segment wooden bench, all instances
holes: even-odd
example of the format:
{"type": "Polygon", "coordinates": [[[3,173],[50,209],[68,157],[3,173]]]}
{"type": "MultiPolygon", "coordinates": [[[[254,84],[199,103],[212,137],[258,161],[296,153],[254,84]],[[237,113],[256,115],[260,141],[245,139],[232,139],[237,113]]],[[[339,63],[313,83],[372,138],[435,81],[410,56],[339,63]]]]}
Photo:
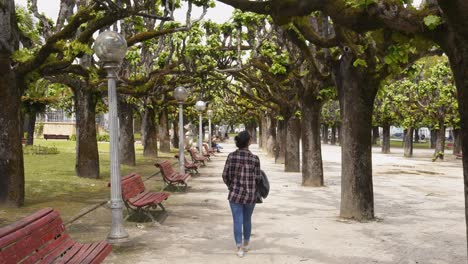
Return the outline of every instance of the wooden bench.
{"type": "MultiPolygon", "coordinates": [[[[200,166],[200,164],[198,163],[189,162],[185,156],[184,154],[184,164],[185,170],[192,174],[199,174],[198,169],[200,166]]],[[[179,155],[175,155],[174,157],[178,159],[179,159],[179,155]]]]}
{"type": "Polygon", "coordinates": [[[164,192],[153,192],[146,190],[145,186],[140,175],[134,173],[129,175],[122,177],[121,182],[122,194],[122,198],[127,209],[128,210],[128,214],[125,220],[132,215],[142,213],[150,218],[154,222],[155,220],[151,212],[159,206],[165,212],[165,208],[162,204],[163,201],[167,199],[170,195],[170,193],[164,192]]]}
{"type": "Polygon", "coordinates": [[[159,168],[163,177],[164,182],[169,186],[173,186],[177,188],[183,185],[185,190],[187,187],[187,181],[190,179],[191,175],[187,173],[183,173],[183,174],[175,172],[172,167],[169,161],[165,160],[155,164],[155,166],[159,168]]]}
{"type": "Polygon", "coordinates": [[[44,134],[44,139],[48,140],[49,139],[64,139],[69,140],[69,135],[65,135],[49,134],[44,134]]]}
{"type": "Polygon", "coordinates": [[[192,162],[196,163],[200,163],[204,166],[206,165],[205,162],[208,158],[203,156],[200,156],[195,149],[191,148],[187,150],[189,151],[192,161],[192,162]]]}
{"type": "Polygon", "coordinates": [[[208,144],[204,143],[203,142],[203,147],[206,153],[209,153],[207,154],[215,156],[216,151],[213,149],[208,147],[208,144]]]}
{"type": "Polygon", "coordinates": [[[84,244],[76,242],[65,232],[65,228],[59,213],[51,208],[45,208],[10,225],[0,229],[0,263],[97,263],[101,263],[112,250],[112,246],[105,241],[84,244]]]}

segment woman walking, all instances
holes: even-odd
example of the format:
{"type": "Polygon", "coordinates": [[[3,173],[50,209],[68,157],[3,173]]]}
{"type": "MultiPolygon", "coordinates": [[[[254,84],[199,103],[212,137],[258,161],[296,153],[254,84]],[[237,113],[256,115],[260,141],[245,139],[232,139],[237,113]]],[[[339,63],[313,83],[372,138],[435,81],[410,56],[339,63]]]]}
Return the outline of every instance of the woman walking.
{"type": "Polygon", "coordinates": [[[251,232],[251,217],[255,206],[256,198],[256,180],[261,177],[260,168],[260,161],[258,157],[250,152],[249,148],[251,137],[247,131],[242,131],[234,139],[238,149],[228,155],[223,172],[223,180],[229,191],[228,198],[233,218],[234,234],[235,241],[237,248],[237,255],[242,258],[247,250],[248,252],[251,232]]]}

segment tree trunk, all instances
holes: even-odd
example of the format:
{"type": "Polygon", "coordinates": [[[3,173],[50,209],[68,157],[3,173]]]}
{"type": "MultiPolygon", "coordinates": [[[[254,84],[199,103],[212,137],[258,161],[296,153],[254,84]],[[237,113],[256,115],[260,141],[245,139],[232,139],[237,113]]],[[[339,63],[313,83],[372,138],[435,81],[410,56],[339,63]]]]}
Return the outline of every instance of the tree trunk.
{"type": "Polygon", "coordinates": [[[323,124],[322,140],[324,144],[328,144],[329,140],[328,139],[328,126],[325,124],[323,124]]]}
{"type": "Polygon", "coordinates": [[[257,130],[257,124],[255,121],[251,128],[252,144],[256,144],[258,143],[257,130]]]}
{"type": "Polygon", "coordinates": [[[336,145],[336,137],[337,129],[335,125],[333,127],[332,125],[331,137],[330,144],[332,145],[336,145]]]}
{"type": "Polygon", "coordinates": [[[178,120],[174,120],[173,123],[173,133],[172,144],[173,148],[179,148],[179,124],[178,120]]]}
{"type": "Polygon", "coordinates": [[[267,136],[267,141],[266,148],[268,156],[273,157],[275,157],[276,153],[275,148],[276,144],[277,132],[276,133],[277,120],[270,114],[268,114],[267,117],[267,130],[266,128],[267,133],[266,138],[267,136]]]}
{"type": "Polygon", "coordinates": [[[390,153],[390,125],[385,124],[386,125],[383,125],[382,143],[382,153],[386,154],[390,153]]]}
{"type": "Polygon", "coordinates": [[[119,128],[120,133],[119,138],[119,145],[120,163],[125,165],[132,166],[136,166],[135,149],[135,144],[133,124],[133,109],[131,104],[127,103],[125,96],[119,94],[118,99],[118,106],[119,128]]]}
{"type": "Polygon", "coordinates": [[[301,127],[300,120],[295,116],[291,116],[287,122],[286,135],[285,161],[285,172],[300,172],[300,145],[301,127]]]}
{"type": "Polygon", "coordinates": [[[338,126],[337,127],[338,142],[341,147],[342,143],[342,126],[340,125],[338,126]]]}
{"type": "Polygon", "coordinates": [[[277,133],[278,135],[276,139],[275,152],[275,163],[278,164],[284,164],[285,162],[285,158],[286,138],[286,124],[285,120],[278,120],[277,125],[278,123],[277,129],[277,133]]]}
{"type": "Polygon", "coordinates": [[[437,135],[436,130],[432,129],[430,131],[430,147],[431,149],[435,149],[437,139],[437,135]]]}
{"type": "Polygon", "coordinates": [[[259,131],[258,140],[258,145],[259,149],[263,149],[264,143],[263,138],[264,134],[263,125],[264,127],[263,121],[264,123],[264,118],[262,114],[260,114],[259,120],[258,133],[259,131]]]}
{"type": "Polygon", "coordinates": [[[445,139],[445,131],[444,120],[442,119],[440,120],[439,121],[439,129],[436,130],[437,136],[436,145],[434,155],[434,159],[440,158],[442,160],[444,159],[445,139]]]}
{"type": "Polygon", "coordinates": [[[320,116],[321,106],[317,101],[316,103],[304,102],[302,108],[302,118],[301,122],[302,142],[302,185],[307,186],[323,186],[324,182],[323,167],[321,151],[320,127],[320,116]]]}
{"type": "Polygon", "coordinates": [[[413,129],[414,128],[410,127],[406,129],[405,128],[404,135],[404,157],[412,157],[413,153],[413,129]]]}
{"type": "Polygon", "coordinates": [[[468,51],[468,46],[466,45],[467,27],[462,25],[466,25],[467,20],[466,13],[466,1],[458,0],[460,1],[437,1],[444,12],[444,18],[448,23],[448,29],[443,39],[439,40],[439,44],[447,55],[449,60],[454,77],[457,90],[458,109],[460,114],[462,153],[464,154],[462,157],[463,166],[464,184],[465,210],[465,216],[467,237],[468,239],[468,154],[468,126],[468,51]]]}
{"type": "Polygon", "coordinates": [[[454,139],[453,154],[460,154],[461,152],[461,143],[462,145],[461,138],[460,133],[461,133],[460,129],[454,129],[453,131],[454,139]]]}
{"type": "Polygon", "coordinates": [[[32,112],[28,114],[27,135],[27,140],[26,145],[33,145],[34,141],[34,133],[36,122],[36,112],[34,111],[30,111],[32,112]]]}
{"type": "Polygon", "coordinates": [[[420,138],[419,134],[419,130],[421,129],[417,128],[414,130],[414,141],[415,143],[419,143],[420,138]]]}
{"type": "Polygon", "coordinates": [[[2,9],[0,13],[0,25],[2,25],[2,33],[0,35],[0,104],[2,107],[0,113],[0,207],[15,207],[23,205],[24,201],[24,174],[23,155],[21,139],[22,139],[20,117],[21,93],[17,81],[20,82],[24,78],[18,78],[13,71],[11,57],[13,51],[18,49],[18,35],[15,11],[14,0],[6,0],[2,2],[2,9]]]}
{"type": "Polygon", "coordinates": [[[90,87],[84,87],[82,86],[73,90],[75,98],[76,131],[76,165],[75,167],[76,175],[80,177],[93,178],[99,178],[100,171],[99,164],[99,158],[97,142],[95,117],[96,101],[95,96],[90,87]]]}
{"type": "Polygon", "coordinates": [[[158,153],[157,144],[157,130],[155,120],[155,114],[154,107],[150,106],[150,107],[146,106],[145,109],[142,120],[142,124],[143,142],[144,151],[143,149],[143,155],[149,157],[157,157],[158,153]]]}
{"type": "Polygon", "coordinates": [[[170,139],[167,110],[165,107],[161,110],[159,117],[159,133],[160,151],[163,152],[170,152],[170,139]]]}
{"type": "Polygon", "coordinates": [[[373,104],[379,84],[377,80],[372,79],[370,74],[362,67],[354,67],[353,64],[356,58],[351,52],[347,52],[340,58],[339,65],[335,64],[333,68],[334,78],[338,91],[340,103],[342,134],[342,148],[341,197],[340,216],[346,218],[351,218],[359,220],[369,220],[374,218],[374,196],[373,198],[371,135],[373,104]]]}
{"type": "Polygon", "coordinates": [[[248,123],[247,123],[245,128],[247,132],[251,135],[251,142],[252,144],[256,144],[257,143],[256,126],[256,122],[250,122],[248,123]]]}
{"type": "Polygon", "coordinates": [[[269,133],[269,128],[271,121],[268,116],[269,115],[265,113],[265,114],[261,116],[261,133],[262,149],[266,152],[267,152],[267,148],[269,133]]]}
{"type": "Polygon", "coordinates": [[[373,126],[372,129],[372,145],[377,145],[378,143],[378,139],[380,138],[379,133],[379,127],[377,126],[373,126]]]}

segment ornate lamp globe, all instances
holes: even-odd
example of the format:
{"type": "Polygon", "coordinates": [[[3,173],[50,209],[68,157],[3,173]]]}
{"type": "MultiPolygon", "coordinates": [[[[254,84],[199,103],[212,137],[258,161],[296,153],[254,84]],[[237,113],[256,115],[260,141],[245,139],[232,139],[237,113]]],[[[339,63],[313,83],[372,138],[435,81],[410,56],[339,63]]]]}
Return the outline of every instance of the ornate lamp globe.
{"type": "Polygon", "coordinates": [[[173,94],[174,94],[175,99],[180,103],[183,103],[186,99],[188,95],[188,93],[186,89],[182,86],[178,86],[180,87],[176,87],[173,94]]]}
{"type": "Polygon", "coordinates": [[[127,49],[127,44],[125,39],[121,35],[114,31],[105,31],[98,36],[95,41],[93,49],[96,54],[100,60],[104,63],[115,63],[120,64],[123,60],[125,56],[127,49]]]}
{"type": "Polygon", "coordinates": [[[214,112],[210,109],[208,110],[207,111],[207,115],[208,117],[212,117],[213,113],[214,112]]]}
{"type": "Polygon", "coordinates": [[[204,111],[206,107],[206,103],[202,101],[197,101],[195,105],[195,107],[199,112],[203,112],[204,111]]]}

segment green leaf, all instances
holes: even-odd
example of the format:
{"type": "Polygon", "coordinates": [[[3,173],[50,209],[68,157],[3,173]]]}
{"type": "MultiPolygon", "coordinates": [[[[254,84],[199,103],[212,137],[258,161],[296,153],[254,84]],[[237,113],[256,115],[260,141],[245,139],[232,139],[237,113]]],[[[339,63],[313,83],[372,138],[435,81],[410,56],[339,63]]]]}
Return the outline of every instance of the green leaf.
{"type": "Polygon", "coordinates": [[[425,25],[431,30],[434,30],[438,25],[442,24],[442,20],[441,17],[433,15],[429,15],[425,17],[424,20],[425,25]]]}
{"type": "Polygon", "coordinates": [[[356,67],[360,66],[365,67],[367,67],[368,66],[366,61],[362,59],[357,59],[353,62],[353,66],[356,67]]]}

